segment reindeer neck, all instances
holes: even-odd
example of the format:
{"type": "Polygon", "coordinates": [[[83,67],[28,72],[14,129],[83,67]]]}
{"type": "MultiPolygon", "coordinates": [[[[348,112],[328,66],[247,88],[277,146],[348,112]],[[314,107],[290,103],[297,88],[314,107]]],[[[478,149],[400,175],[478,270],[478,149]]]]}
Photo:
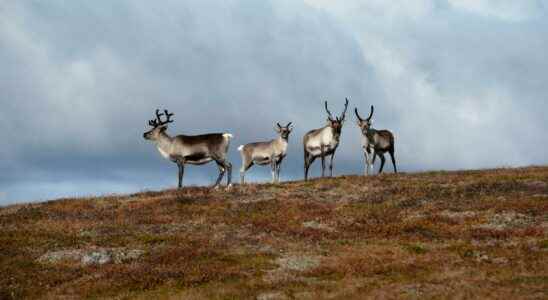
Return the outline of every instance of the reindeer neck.
{"type": "Polygon", "coordinates": [[[324,130],[330,133],[333,137],[334,138],[338,141],[340,137],[340,133],[337,133],[333,127],[332,129],[332,127],[328,125],[324,127],[324,130]]]}
{"type": "Polygon", "coordinates": [[[165,132],[161,132],[159,138],[155,141],[157,146],[163,148],[165,148],[169,147],[172,143],[173,142],[173,138],[166,133],[165,132]]]}
{"type": "Polygon", "coordinates": [[[368,128],[366,132],[366,136],[369,140],[373,140],[374,137],[377,132],[377,130],[373,128],[368,128]]]}
{"type": "Polygon", "coordinates": [[[276,139],[272,140],[272,143],[275,145],[281,146],[282,148],[287,146],[288,144],[288,140],[283,138],[280,136],[279,135],[276,139]]]}
{"type": "Polygon", "coordinates": [[[288,138],[283,138],[281,135],[277,137],[274,141],[280,143],[288,143],[288,138]]]}

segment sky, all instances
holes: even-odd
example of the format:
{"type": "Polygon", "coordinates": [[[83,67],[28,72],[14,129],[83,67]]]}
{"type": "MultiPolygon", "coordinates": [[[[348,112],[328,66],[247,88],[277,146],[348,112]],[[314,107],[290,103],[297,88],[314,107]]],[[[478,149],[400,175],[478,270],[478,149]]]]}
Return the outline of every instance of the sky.
{"type": "MultiPolygon", "coordinates": [[[[155,1],[133,0],[105,1],[0,1],[0,205],[65,197],[105,195],[176,187],[177,166],[163,159],[153,145],[141,137],[156,108],[167,108],[176,115],[168,131],[172,135],[228,132],[234,135],[228,155],[234,166],[233,179],[238,180],[241,160],[236,148],[241,144],[275,138],[274,124],[292,121],[295,127],[281,174],[282,181],[303,178],[302,137],[307,131],[327,124],[323,101],[328,100],[332,113],[341,113],[346,96],[351,101],[335,162],[335,174],[363,174],[364,162],[353,109],[358,106],[363,116],[375,104],[374,128],[391,130],[396,135],[396,157],[401,171],[447,170],[544,165],[548,163],[548,83],[548,0],[340,0],[223,0],[155,1]]],[[[210,185],[216,179],[217,167],[213,164],[187,167],[184,185],[210,185]]],[[[269,167],[252,167],[246,178],[259,183],[270,179],[269,167]]],[[[310,175],[319,176],[319,163],[315,163],[310,175]]]]}

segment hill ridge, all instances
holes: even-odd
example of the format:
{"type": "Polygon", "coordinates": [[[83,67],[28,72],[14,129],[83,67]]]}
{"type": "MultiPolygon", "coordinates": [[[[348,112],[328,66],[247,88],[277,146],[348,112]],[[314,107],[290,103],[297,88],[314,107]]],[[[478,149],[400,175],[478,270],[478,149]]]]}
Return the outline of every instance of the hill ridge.
{"type": "Polygon", "coordinates": [[[446,297],[544,298],[548,286],[548,167],[395,174],[368,177],[352,175],[277,184],[253,184],[235,187],[230,191],[215,191],[205,187],[188,187],[181,190],[153,191],[96,198],[63,199],[45,202],[0,207],[0,274],[9,274],[0,276],[0,298],[93,298],[290,299],[345,299],[418,297],[425,298],[446,297]]]}

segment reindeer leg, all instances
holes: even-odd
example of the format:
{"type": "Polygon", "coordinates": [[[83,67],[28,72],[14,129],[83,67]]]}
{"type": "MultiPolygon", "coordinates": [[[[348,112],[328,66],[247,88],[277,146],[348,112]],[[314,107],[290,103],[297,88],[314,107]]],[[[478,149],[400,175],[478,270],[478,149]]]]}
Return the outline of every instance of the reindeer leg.
{"type": "Polygon", "coordinates": [[[309,169],[312,163],[315,161],[316,157],[310,155],[309,154],[305,160],[305,181],[309,180],[308,179],[308,175],[309,169]]]}
{"type": "Polygon", "coordinates": [[[232,165],[229,161],[225,160],[224,162],[225,166],[225,168],[227,171],[227,188],[230,189],[232,185],[231,181],[232,175],[232,165]]]}
{"type": "Polygon", "coordinates": [[[271,171],[272,179],[272,183],[275,183],[276,181],[276,162],[274,158],[271,158],[271,171]]]}
{"type": "Polygon", "coordinates": [[[395,158],[394,148],[392,148],[389,150],[389,154],[390,154],[394,169],[394,173],[398,173],[397,170],[395,158]]]}
{"type": "Polygon", "coordinates": [[[279,184],[280,180],[280,175],[281,165],[281,161],[282,160],[278,161],[277,166],[277,181],[279,184]]]}
{"type": "Polygon", "coordinates": [[[330,167],[329,165],[330,173],[330,177],[333,177],[333,161],[335,153],[335,151],[334,151],[331,156],[330,159],[330,167]]]}
{"type": "Polygon", "coordinates": [[[248,169],[253,165],[253,162],[251,161],[248,162],[246,161],[242,163],[242,168],[240,170],[240,178],[241,184],[244,184],[245,182],[245,174],[248,169]]]}
{"type": "Polygon", "coordinates": [[[374,168],[373,170],[375,159],[376,153],[374,148],[370,148],[370,151],[368,159],[368,166],[371,172],[371,174],[374,174],[374,168]]]}
{"type": "Polygon", "coordinates": [[[216,162],[218,166],[219,170],[219,174],[217,179],[214,185],[213,184],[213,188],[217,188],[221,181],[226,171],[226,169],[224,165],[224,162],[220,160],[216,160],[216,162]]]}
{"type": "Polygon", "coordinates": [[[178,177],[178,188],[182,188],[184,172],[184,163],[180,162],[179,164],[178,162],[178,170],[179,168],[178,177]]]}
{"type": "Polygon", "coordinates": [[[306,149],[304,149],[304,180],[307,181],[308,179],[308,171],[309,167],[308,162],[308,155],[306,149]]]}
{"type": "Polygon", "coordinates": [[[381,161],[381,165],[379,170],[379,174],[381,174],[383,170],[384,165],[386,160],[384,156],[384,153],[378,153],[379,158],[380,156],[381,161]]]}
{"type": "Polygon", "coordinates": [[[242,164],[240,170],[240,184],[243,185],[245,181],[245,172],[247,164],[247,163],[244,157],[242,160],[242,164]]]}
{"type": "Polygon", "coordinates": [[[322,170],[322,178],[325,177],[325,156],[324,147],[323,144],[320,148],[321,152],[321,156],[322,170]]]}
{"type": "Polygon", "coordinates": [[[240,183],[242,186],[245,182],[245,169],[242,165],[242,168],[240,170],[240,183]]]}
{"type": "Polygon", "coordinates": [[[278,182],[278,176],[279,162],[277,161],[275,162],[274,175],[275,175],[274,178],[275,178],[274,180],[277,184],[278,182]]]}
{"type": "Polygon", "coordinates": [[[368,156],[367,151],[364,151],[365,166],[364,175],[364,176],[368,176],[369,174],[369,160],[368,156]]]}

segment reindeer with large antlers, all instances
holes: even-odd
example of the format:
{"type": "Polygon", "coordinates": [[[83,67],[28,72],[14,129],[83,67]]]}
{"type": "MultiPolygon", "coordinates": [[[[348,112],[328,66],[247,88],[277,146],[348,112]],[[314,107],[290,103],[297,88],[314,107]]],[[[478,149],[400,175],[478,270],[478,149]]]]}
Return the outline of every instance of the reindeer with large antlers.
{"type": "Polygon", "coordinates": [[[166,110],[162,113],[156,109],[156,119],[149,121],[149,125],[154,128],[149,131],[144,133],[143,137],[147,140],[154,142],[158,150],[163,157],[177,164],[179,169],[178,178],[178,188],[182,187],[185,164],[200,165],[213,161],[217,163],[219,170],[219,175],[213,187],[217,187],[221,181],[225,173],[227,173],[227,186],[231,187],[231,181],[232,165],[227,159],[227,153],[229,146],[229,141],[233,136],[228,133],[217,133],[191,136],[187,135],[169,136],[166,132],[169,123],[174,121],[170,119],[174,114],[170,113],[166,110]],[[165,121],[162,120],[162,116],[166,117],[165,121]]]}
{"type": "Polygon", "coordinates": [[[346,98],[344,109],[340,117],[336,117],[334,118],[328,108],[327,101],[325,101],[325,108],[328,116],[327,125],[321,128],[312,130],[305,134],[303,139],[304,153],[304,171],[305,181],[308,180],[308,174],[309,168],[316,158],[320,157],[322,164],[322,177],[325,177],[325,158],[330,155],[330,163],[329,167],[330,171],[330,176],[333,176],[333,159],[338,146],[343,125],[345,120],[345,116],[348,106],[349,101],[346,98]]]}
{"type": "Polygon", "coordinates": [[[394,147],[395,143],[394,136],[389,130],[376,130],[371,127],[372,122],[371,120],[374,112],[374,108],[372,105],[369,117],[365,119],[361,118],[356,107],[355,112],[357,119],[357,123],[360,128],[362,136],[362,146],[366,163],[364,175],[369,175],[369,170],[373,171],[373,166],[375,161],[375,157],[378,156],[381,160],[381,165],[378,173],[382,173],[385,162],[384,153],[389,152],[393,164],[394,172],[397,173],[397,169],[395,159],[395,151],[394,147]]]}
{"type": "Polygon", "coordinates": [[[279,182],[279,177],[281,164],[287,153],[288,139],[293,127],[291,126],[292,122],[290,122],[285,126],[281,126],[278,122],[276,125],[275,130],[279,135],[279,137],[267,142],[258,142],[242,145],[237,149],[241,152],[242,160],[242,166],[240,172],[241,180],[241,184],[244,184],[245,173],[249,168],[255,164],[260,165],[271,165],[272,171],[272,183],[279,182]]]}

